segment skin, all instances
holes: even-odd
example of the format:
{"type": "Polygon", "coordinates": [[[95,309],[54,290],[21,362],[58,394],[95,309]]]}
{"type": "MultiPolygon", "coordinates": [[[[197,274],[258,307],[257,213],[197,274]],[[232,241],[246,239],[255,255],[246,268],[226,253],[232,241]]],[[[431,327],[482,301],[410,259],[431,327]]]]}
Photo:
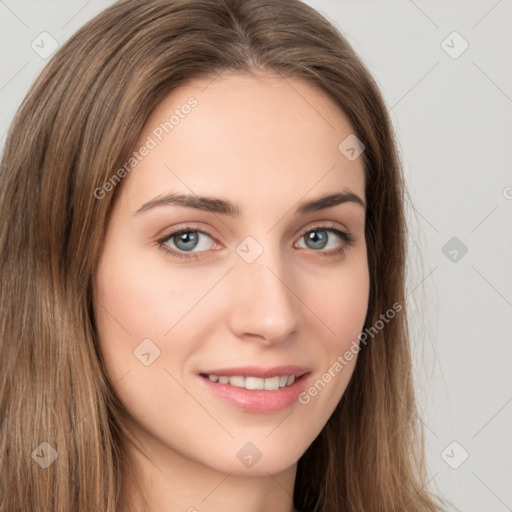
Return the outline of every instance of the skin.
{"type": "MultiPolygon", "coordinates": [[[[95,279],[95,316],[108,376],[129,414],[125,426],[132,440],[127,449],[149,502],[144,510],[164,512],[187,511],[293,511],[292,495],[298,460],[321,431],[345,391],[356,362],[356,356],[306,406],[298,403],[276,413],[245,412],[213,395],[197,374],[199,370],[254,365],[266,367],[290,363],[311,368],[310,383],[316,382],[351,345],[363,328],[369,297],[369,276],[364,230],[365,208],[351,201],[320,211],[296,216],[298,202],[347,189],[364,200],[365,181],[362,158],[350,162],[337,147],[353,130],[347,119],[327,96],[304,81],[261,74],[254,76],[225,73],[213,80],[196,80],[173,91],[153,112],[141,133],[137,148],[144,144],[155,128],[193,95],[199,103],[123,180],[118,189],[95,279]],[[175,205],[160,206],[136,213],[145,202],[169,192],[217,196],[238,203],[244,212],[238,218],[175,205]],[[186,223],[206,233],[192,251],[200,257],[196,261],[173,257],[155,241],[186,223]],[[349,245],[329,230],[322,233],[329,238],[324,249],[307,242],[306,233],[326,224],[350,232],[355,242],[349,245]],[[252,236],[264,251],[253,263],[247,263],[235,250],[247,236],[252,236]],[[143,339],[151,339],[161,355],[146,367],[133,354],[143,339]],[[263,457],[249,469],[236,455],[248,441],[256,445],[263,457]],[[333,254],[337,247],[345,247],[344,254],[333,254]]],[[[167,246],[179,252],[179,238],[169,239],[167,246]]],[[[135,498],[134,486],[125,484],[126,495],[135,498]]]]}

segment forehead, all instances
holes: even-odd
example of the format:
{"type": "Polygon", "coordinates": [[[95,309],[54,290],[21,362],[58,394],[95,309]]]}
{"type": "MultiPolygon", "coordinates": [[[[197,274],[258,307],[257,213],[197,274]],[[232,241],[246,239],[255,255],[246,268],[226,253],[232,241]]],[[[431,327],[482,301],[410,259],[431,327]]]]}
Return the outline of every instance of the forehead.
{"type": "Polygon", "coordinates": [[[303,80],[265,75],[254,76],[225,73],[214,78],[194,80],[174,90],[157,106],[148,119],[134,150],[151,145],[151,150],[136,164],[125,184],[132,211],[140,203],[140,199],[166,192],[176,192],[228,196],[240,204],[267,203],[274,201],[297,201],[304,197],[348,189],[364,199],[364,170],[361,157],[351,162],[339,150],[340,143],[354,132],[343,112],[321,91],[303,80]]]}

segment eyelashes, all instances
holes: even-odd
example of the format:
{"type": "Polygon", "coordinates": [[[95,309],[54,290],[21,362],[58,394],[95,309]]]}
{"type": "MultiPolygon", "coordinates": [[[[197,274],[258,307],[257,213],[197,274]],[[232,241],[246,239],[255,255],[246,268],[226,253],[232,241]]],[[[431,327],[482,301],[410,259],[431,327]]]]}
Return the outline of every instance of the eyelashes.
{"type": "MultiPolygon", "coordinates": [[[[183,250],[176,246],[176,239],[180,236],[193,234],[193,237],[188,236],[187,238],[192,241],[197,240],[199,245],[201,245],[201,237],[204,236],[216,242],[213,236],[206,231],[190,225],[185,225],[165,235],[156,241],[156,245],[173,258],[189,260],[196,260],[201,259],[208,250],[195,251],[189,250],[183,250]],[[172,240],[174,248],[169,245],[172,240]]],[[[326,240],[330,243],[332,238],[338,238],[341,242],[337,248],[327,250],[323,249],[318,250],[305,247],[305,250],[315,253],[319,253],[320,257],[341,257],[345,254],[345,250],[353,244],[355,240],[349,232],[341,230],[334,224],[316,226],[303,232],[299,239],[300,241],[307,235],[322,233],[325,234],[329,233],[326,240]]],[[[178,241],[187,244],[187,239],[178,241]]]]}

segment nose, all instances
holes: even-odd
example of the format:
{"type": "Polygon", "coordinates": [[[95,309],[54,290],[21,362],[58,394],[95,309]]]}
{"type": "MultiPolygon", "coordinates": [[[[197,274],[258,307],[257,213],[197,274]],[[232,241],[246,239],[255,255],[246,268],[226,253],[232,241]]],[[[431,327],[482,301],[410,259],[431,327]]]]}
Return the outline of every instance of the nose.
{"type": "Polygon", "coordinates": [[[234,268],[230,274],[230,282],[229,321],[231,330],[237,337],[260,342],[264,345],[271,345],[281,343],[287,340],[298,330],[300,320],[299,311],[300,301],[294,289],[294,284],[291,272],[284,270],[285,265],[280,254],[271,254],[266,249],[254,263],[248,263],[238,256],[234,268]]]}

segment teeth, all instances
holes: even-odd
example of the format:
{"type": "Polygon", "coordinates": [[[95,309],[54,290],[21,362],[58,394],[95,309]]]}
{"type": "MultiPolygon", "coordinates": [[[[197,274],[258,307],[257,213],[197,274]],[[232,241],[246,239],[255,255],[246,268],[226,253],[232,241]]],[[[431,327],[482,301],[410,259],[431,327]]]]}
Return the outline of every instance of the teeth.
{"type": "Polygon", "coordinates": [[[267,390],[275,390],[279,389],[280,379],[280,377],[272,377],[274,378],[270,378],[264,379],[264,389],[267,390]]]}
{"type": "Polygon", "coordinates": [[[238,376],[233,376],[229,378],[229,384],[233,386],[239,387],[243,387],[245,386],[244,377],[238,376]]]}
{"type": "Polygon", "coordinates": [[[265,379],[261,378],[253,377],[246,377],[245,380],[245,388],[251,390],[262,390],[264,387],[264,383],[265,379]]]}
{"type": "Polygon", "coordinates": [[[296,379],[294,375],[289,376],[285,375],[268,378],[261,378],[249,376],[248,377],[238,376],[232,376],[230,377],[226,376],[208,375],[208,379],[213,382],[223,384],[228,384],[232,386],[245,388],[251,390],[276,390],[290,385],[294,383],[296,379]]]}

